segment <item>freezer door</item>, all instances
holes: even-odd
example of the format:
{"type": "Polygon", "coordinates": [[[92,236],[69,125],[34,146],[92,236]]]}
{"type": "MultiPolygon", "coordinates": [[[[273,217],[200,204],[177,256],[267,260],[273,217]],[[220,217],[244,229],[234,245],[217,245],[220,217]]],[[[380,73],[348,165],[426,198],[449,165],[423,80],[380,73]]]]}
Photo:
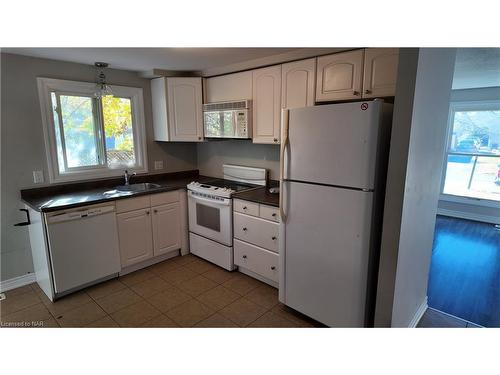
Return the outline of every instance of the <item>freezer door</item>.
{"type": "Polygon", "coordinates": [[[287,218],[284,228],[284,243],[281,252],[284,273],[280,285],[280,299],[287,305],[331,327],[362,327],[365,323],[365,312],[373,193],[316,185],[291,182],[285,182],[284,189],[287,218]]]}
{"type": "Polygon", "coordinates": [[[375,172],[379,127],[383,102],[379,101],[338,104],[292,109],[289,113],[289,122],[287,159],[285,177],[286,179],[365,189],[373,189],[375,172]]]}

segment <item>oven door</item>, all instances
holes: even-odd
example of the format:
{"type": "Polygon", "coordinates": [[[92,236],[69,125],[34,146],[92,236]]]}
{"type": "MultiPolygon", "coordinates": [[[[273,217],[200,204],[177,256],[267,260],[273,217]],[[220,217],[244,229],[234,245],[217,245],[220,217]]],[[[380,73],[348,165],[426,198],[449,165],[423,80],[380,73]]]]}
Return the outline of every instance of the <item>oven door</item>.
{"type": "Polygon", "coordinates": [[[234,138],[237,136],[236,121],[235,112],[231,110],[229,111],[208,111],[204,112],[204,134],[205,138],[234,138]]]}
{"type": "Polygon", "coordinates": [[[188,191],[189,228],[189,231],[199,235],[213,240],[228,246],[232,246],[232,200],[229,198],[216,197],[216,199],[208,197],[204,194],[192,191],[188,191]]]}

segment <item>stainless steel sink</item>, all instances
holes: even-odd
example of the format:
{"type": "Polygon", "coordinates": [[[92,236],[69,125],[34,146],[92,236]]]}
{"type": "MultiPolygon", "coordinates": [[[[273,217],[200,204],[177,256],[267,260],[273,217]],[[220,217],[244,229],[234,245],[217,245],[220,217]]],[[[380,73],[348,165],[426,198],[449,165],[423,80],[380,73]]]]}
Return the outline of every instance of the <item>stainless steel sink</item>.
{"type": "Polygon", "coordinates": [[[137,191],[144,191],[149,190],[156,189],[161,187],[161,185],[153,183],[135,183],[137,184],[132,184],[126,185],[116,186],[116,190],[119,191],[126,191],[130,192],[137,191]]]}

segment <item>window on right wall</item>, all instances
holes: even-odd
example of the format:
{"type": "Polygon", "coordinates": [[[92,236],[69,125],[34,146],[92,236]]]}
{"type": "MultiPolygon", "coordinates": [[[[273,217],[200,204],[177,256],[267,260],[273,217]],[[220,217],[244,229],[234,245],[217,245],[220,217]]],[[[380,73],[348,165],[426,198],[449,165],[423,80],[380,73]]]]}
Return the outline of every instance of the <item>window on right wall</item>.
{"type": "Polygon", "coordinates": [[[500,202],[500,101],[452,103],[450,110],[450,119],[442,193],[448,195],[463,198],[486,200],[500,202]]]}

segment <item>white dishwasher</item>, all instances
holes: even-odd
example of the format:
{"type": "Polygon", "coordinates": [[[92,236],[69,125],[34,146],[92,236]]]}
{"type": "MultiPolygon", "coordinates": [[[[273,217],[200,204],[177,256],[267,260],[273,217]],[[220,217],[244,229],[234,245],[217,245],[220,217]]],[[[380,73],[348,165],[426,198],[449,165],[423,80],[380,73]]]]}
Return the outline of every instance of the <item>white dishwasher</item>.
{"type": "Polygon", "coordinates": [[[46,214],[47,231],[52,275],[56,294],[60,294],[84,286],[101,279],[118,273],[121,269],[116,220],[114,205],[95,205],[50,213],[46,214]]]}

